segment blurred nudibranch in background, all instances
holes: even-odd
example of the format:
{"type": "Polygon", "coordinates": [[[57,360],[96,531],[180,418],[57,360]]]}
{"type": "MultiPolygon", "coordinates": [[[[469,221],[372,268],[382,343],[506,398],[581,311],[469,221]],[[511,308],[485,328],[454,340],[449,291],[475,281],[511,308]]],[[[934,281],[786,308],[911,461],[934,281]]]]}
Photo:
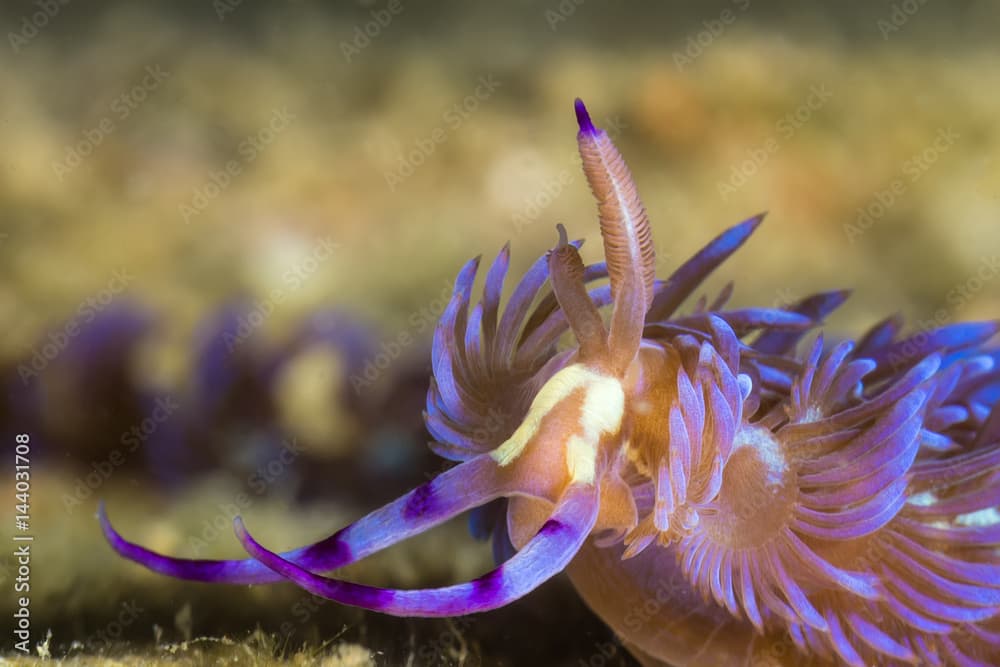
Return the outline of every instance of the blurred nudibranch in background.
{"type": "Polygon", "coordinates": [[[188,344],[191,351],[190,370],[175,384],[148,372],[150,351],[163,342],[164,315],[132,300],[120,302],[77,323],[79,334],[67,341],[65,353],[55,357],[44,373],[31,373],[30,361],[0,370],[0,383],[8,387],[0,414],[12,414],[35,434],[37,460],[60,464],[79,476],[59,502],[70,514],[90,503],[97,488],[119,470],[142,480],[145,486],[177,496],[220,469],[242,473],[250,492],[259,493],[258,481],[270,482],[268,468],[283,460],[281,495],[302,502],[321,496],[343,502],[384,501],[387,493],[400,492],[427,478],[422,472],[434,464],[434,455],[423,446],[428,436],[420,412],[428,385],[425,347],[417,343],[386,372],[358,387],[353,383],[377,355],[378,331],[342,309],[316,309],[281,336],[248,335],[240,328],[254,308],[250,299],[234,299],[207,312],[188,344]]]}
{"type": "Polygon", "coordinates": [[[555,246],[528,269],[500,307],[511,254],[506,245],[487,268],[481,297],[473,304],[479,257],[463,266],[434,336],[425,417],[434,453],[457,464],[401,497],[315,544],[279,554],[265,548],[237,517],[234,531],[251,558],[243,560],[187,560],[158,554],[121,537],[100,507],[102,530],[116,552],[155,571],[182,579],[242,585],[290,581],[316,595],[358,607],[401,616],[453,616],[485,611],[509,604],[565,569],[579,593],[641,662],[652,665],[806,665],[991,665],[1000,660],[1000,352],[995,343],[998,321],[960,323],[905,335],[898,317],[888,317],[856,340],[831,341],[819,331],[824,319],[849,296],[844,290],[819,293],[786,308],[726,308],[734,285],[681,310],[706,278],[750,237],[764,218],[757,215],[725,231],[664,279],[658,279],[648,216],[622,156],[577,100],[578,146],[587,180],[596,199],[605,261],[587,266],[561,224],[555,246]],[[466,583],[418,591],[379,588],[324,576],[469,510],[477,534],[493,534],[499,563],[495,570],[466,583]],[[656,615],[635,615],[650,598],[658,601],[656,615]]]}

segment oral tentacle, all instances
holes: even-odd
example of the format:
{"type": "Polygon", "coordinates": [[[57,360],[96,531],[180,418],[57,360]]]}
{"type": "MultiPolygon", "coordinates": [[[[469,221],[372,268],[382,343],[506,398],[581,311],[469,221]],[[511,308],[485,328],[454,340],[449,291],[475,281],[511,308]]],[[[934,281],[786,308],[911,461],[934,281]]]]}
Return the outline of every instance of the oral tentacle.
{"type": "Polygon", "coordinates": [[[491,610],[505,605],[527,594],[566,567],[584,543],[595,523],[598,512],[598,489],[596,485],[579,484],[568,487],[553,513],[533,538],[507,562],[485,575],[469,582],[435,589],[409,590],[385,589],[320,576],[264,548],[252,538],[239,518],[234,521],[234,530],[247,552],[278,574],[315,595],[342,603],[392,615],[429,617],[452,616],[491,610]]]}
{"type": "MultiPolygon", "coordinates": [[[[459,514],[516,491],[512,475],[500,469],[488,455],[480,455],[443,473],[431,481],[415,489],[319,542],[283,553],[281,557],[312,571],[330,571],[358,561],[374,553],[438,525],[459,514]]],[[[106,539],[120,555],[158,573],[182,579],[215,583],[258,584],[279,582],[283,578],[255,559],[214,560],[177,558],[158,553],[124,539],[112,526],[102,503],[99,509],[99,516],[106,539]]]]}

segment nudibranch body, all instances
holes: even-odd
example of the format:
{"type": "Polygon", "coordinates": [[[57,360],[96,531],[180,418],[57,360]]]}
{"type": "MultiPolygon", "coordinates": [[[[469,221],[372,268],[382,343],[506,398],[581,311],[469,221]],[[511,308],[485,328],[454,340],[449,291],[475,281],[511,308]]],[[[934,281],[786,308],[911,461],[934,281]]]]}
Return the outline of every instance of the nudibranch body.
{"type": "Polygon", "coordinates": [[[459,463],[431,481],[316,544],[278,555],[259,544],[237,518],[235,532],[251,558],[237,561],[187,560],[163,556],[122,539],[101,510],[102,528],[115,551],[157,572],[198,581],[259,584],[288,580],[319,596],[385,613],[408,616],[450,616],[490,610],[514,601],[565,569],[579,592],[642,662],[652,665],[990,665],[1000,662],[1000,353],[990,342],[1000,329],[997,322],[955,324],[901,338],[898,318],[887,318],[856,342],[802,342],[848,296],[843,290],[818,294],[785,309],[725,309],[732,285],[710,301],[704,297],[685,315],[677,311],[713,270],[746,241],[762,220],[760,215],[727,230],[664,280],[657,280],[649,219],[619,152],[577,100],[578,140],[584,171],[597,201],[606,262],[587,266],[560,225],[557,245],[530,267],[500,310],[510,251],[505,246],[486,273],[481,300],[472,305],[478,258],[461,268],[453,296],[435,332],[426,420],[436,454],[459,463]],[[322,576],[469,510],[511,558],[474,581],[425,591],[382,589],[322,576]],[[567,349],[558,343],[569,330],[575,342],[567,349]]]}

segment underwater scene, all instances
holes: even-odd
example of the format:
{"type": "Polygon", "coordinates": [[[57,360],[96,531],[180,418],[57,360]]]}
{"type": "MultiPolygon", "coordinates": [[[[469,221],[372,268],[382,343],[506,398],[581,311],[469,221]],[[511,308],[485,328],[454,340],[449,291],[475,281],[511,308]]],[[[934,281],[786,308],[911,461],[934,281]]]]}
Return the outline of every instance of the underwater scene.
{"type": "Polygon", "coordinates": [[[984,666],[1000,664],[1000,55],[995,44],[1000,8],[985,1],[595,3],[591,0],[413,3],[408,0],[105,2],[34,0],[0,6],[0,326],[2,665],[322,665],[328,667],[753,667],[984,666]]]}

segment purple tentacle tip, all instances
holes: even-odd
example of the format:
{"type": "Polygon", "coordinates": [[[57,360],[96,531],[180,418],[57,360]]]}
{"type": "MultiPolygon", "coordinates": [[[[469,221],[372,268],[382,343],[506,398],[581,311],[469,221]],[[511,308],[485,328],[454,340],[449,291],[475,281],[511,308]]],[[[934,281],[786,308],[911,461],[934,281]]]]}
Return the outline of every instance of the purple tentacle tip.
{"type": "Polygon", "coordinates": [[[596,135],[598,130],[593,124],[589,114],[584,103],[580,98],[576,98],[575,103],[575,111],[577,120],[581,133],[586,133],[592,135],[596,135]]]}

